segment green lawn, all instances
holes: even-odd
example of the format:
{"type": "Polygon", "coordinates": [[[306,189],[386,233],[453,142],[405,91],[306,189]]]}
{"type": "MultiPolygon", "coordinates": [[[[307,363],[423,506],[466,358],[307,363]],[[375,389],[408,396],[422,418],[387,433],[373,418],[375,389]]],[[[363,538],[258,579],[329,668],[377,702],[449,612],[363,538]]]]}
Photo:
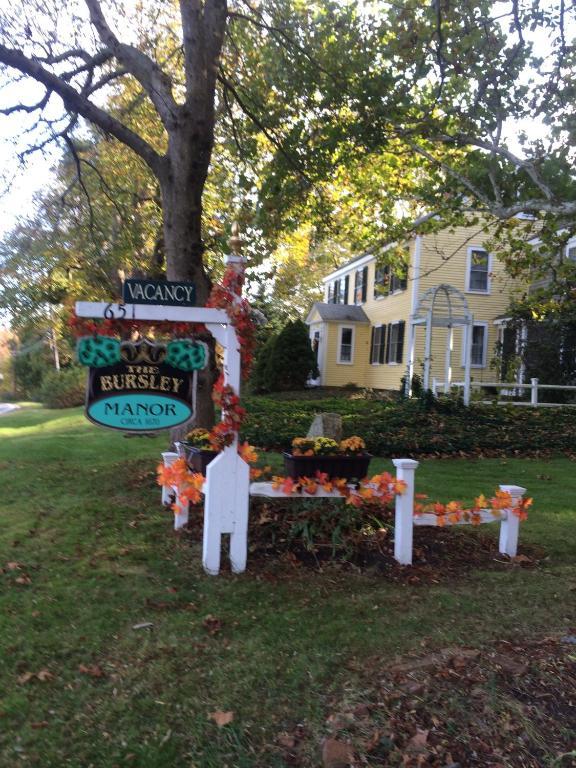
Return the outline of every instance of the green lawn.
{"type": "MultiPolygon", "coordinates": [[[[478,646],[496,639],[566,631],[574,619],[576,515],[576,463],[564,457],[546,461],[527,460],[423,461],[417,473],[417,490],[445,500],[490,493],[499,482],[525,485],[534,499],[534,510],[521,531],[521,541],[544,546],[548,557],[540,568],[476,571],[429,586],[392,583],[372,575],[327,569],[322,573],[295,569],[272,580],[249,569],[243,576],[206,577],[200,566],[200,550],[171,532],[171,516],[161,508],[153,471],[166,437],[128,439],[87,424],[79,409],[60,411],[29,409],[0,418],[0,429],[0,766],[110,766],[225,768],[285,766],[276,744],[279,734],[301,723],[319,744],[332,697],[345,683],[350,667],[376,655],[384,659],[420,648],[461,644],[478,646]],[[234,712],[234,722],[220,729],[208,716],[218,710],[234,712]],[[133,629],[150,621],[153,627],[133,629]]],[[[378,460],[374,468],[392,467],[389,461],[378,460]]]]}

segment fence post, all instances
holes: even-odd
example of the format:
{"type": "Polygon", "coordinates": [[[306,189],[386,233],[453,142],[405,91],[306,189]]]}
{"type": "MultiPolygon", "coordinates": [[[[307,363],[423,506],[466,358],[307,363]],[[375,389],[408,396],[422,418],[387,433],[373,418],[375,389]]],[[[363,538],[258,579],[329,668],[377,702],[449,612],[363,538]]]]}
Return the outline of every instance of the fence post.
{"type": "Polygon", "coordinates": [[[414,503],[415,471],[420,462],[409,459],[393,459],[393,463],[396,468],[397,479],[406,482],[406,488],[404,493],[397,495],[395,503],[394,557],[400,564],[410,565],[412,561],[413,523],[414,503]]]}
{"type": "MultiPolygon", "coordinates": [[[[500,529],[499,548],[499,552],[507,555],[511,557],[516,557],[517,551],[520,519],[509,510],[508,510],[505,517],[501,522],[500,529]]],[[[512,485],[500,485],[500,490],[509,493],[512,498],[512,507],[519,501],[527,490],[523,487],[512,485]]]]}
{"type": "Polygon", "coordinates": [[[536,407],[538,404],[538,392],[539,378],[531,378],[531,406],[536,407]]]}
{"type": "Polygon", "coordinates": [[[435,398],[437,395],[437,390],[438,382],[436,377],[433,377],[432,380],[432,393],[434,396],[435,398]]]}

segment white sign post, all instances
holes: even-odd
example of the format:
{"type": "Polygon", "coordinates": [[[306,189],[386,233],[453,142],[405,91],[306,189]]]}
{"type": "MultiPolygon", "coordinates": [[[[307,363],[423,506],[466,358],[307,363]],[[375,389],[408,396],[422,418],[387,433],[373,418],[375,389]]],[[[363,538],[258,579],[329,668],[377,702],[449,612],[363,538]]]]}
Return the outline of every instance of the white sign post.
{"type": "MultiPolygon", "coordinates": [[[[232,571],[239,574],[245,570],[247,557],[247,539],[250,475],[249,465],[238,455],[238,437],[236,433],[232,444],[223,449],[215,459],[208,465],[205,486],[203,554],[203,567],[208,574],[217,575],[220,569],[221,543],[222,534],[230,534],[230,558],[232,571]]],[[[76,302],[76,316],[87,318],[109,318],[163,322],[192,323],[204,324],[224,350],[224,385],[230,385],[236,394],[240,394],[241,374],[240,350],[236,332],[225,310],[201,307],[180,307],[160,305],[120,304],[108,304],[104,302],[76,302]]],[[[226,263],[238,265],[238,270],[243,268],[242,256],[227,256],[226,263]]],[[[187,516],[187,509],[177,515],[180,525],[187,516]]]]}

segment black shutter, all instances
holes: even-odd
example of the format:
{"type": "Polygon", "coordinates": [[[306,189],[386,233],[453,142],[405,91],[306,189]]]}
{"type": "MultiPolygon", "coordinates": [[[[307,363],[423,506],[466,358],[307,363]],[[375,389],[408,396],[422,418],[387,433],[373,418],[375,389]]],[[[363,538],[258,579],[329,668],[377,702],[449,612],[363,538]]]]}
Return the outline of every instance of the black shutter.
{"type": "Polygon", "coordinates": [[[366,302],[367,296],[368,271],[368,267],[367,266],[362,269],[362,303],[366,302]]]}
{"type": "Polygon", "coordinates": [[[344,281],[344,299],[343,303],[348,305],[349,285],[349,277],[347,274],[344,281]]]}
{"type": "Polygon", "coordinates": [[[374,360],[374,348],[375,336],[376,328],[372,325],[371,331],[370,352],[370,357],[369,359],[370,363],[376,362],[374,360]]]}
{"type": "Polygon", "coordinates": [[[387,328],[387,333],[385,351],[385,359],[386,363],[391,363],[390,356],[390,345],[392,333],[391,334],[392,327],[391,323],[387,328]]]}
{"type": "Polygon", "coordinates": [[[402,363],[403,357],[403,350],[405,327],[405,321],[400,321],[398,325],[398,335],[397,352],[396,363],[402,363]]]}
{"type": "Polygon", "coordinates": [[[379,353],[379,358],[378,363],[384,363],[385,349],[385,343],[387,339],[387,332],[386,334],[387,326],[382,324],[381,329],[381,341],[379,353]]]}

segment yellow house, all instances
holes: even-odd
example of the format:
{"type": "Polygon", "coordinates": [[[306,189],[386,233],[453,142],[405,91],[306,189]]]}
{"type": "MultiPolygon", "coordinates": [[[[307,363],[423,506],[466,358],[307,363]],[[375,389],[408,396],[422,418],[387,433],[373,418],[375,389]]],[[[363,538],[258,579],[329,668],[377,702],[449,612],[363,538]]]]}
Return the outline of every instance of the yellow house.
{"type": "Polygon", "coordinates": [[[426,382],[464,381],[468,349],[470,377],[477,382],[498,382],[495,361],[503,346],[511,344],[505,336],[505,317],[513,294],[524,286],[509,276],[500,262],[484,245],[485,234],[476,227],[461,227],[456,229],[414,236],[406,245],[406,274],[394,274],[388,266],[378,266],[376,255],[370,254],[355,257],[324,278],[324,302],[315,302],[307,317],[312,344],[316,351],[320,376],[316,383],[326,386],[343,386],[348,384],[379,389],[399,389],[402,377],[411,372],[425,377],[426,382]],[[434,320],[427,331],[425,321],[434,299],[434,320]],[[451,320],[440,317],[451,309],[451,320]]]}

